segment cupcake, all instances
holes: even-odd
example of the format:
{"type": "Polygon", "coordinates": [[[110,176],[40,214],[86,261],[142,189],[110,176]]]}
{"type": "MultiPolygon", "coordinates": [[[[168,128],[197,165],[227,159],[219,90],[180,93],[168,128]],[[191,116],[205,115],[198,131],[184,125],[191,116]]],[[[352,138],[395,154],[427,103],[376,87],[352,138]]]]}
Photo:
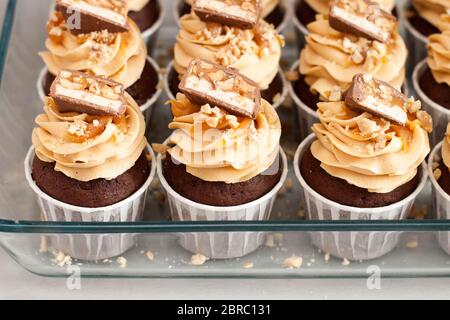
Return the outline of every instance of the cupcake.
{"type": "MultiPolygon", "coordinates": [[[[407,218],[415,198],[424,187],[427,175],[422,164],[430,150],[428,134],[432,127],[431,117],[424,111],[420,110],[420,102],[409,99],[387,83],[375,79],[369,74],[355,76],[352,86],[345,97],[344,101],[318,103],[319,123],[313,126],[313,133],[302,144],[296,153],[294,166],[306,200],[307,216],[308,220],[399,220],[407,218]]],[[[385,232],[319,232],[312,235],[313,244],[324,251],[337,257],[352,260],[364,260],[377,258],[391,251],[398,243],[399,233],[385,232]]]]}
{"type": "Polygon", "coordinates": [[[262,91],[263,98],[276,106],[282,103],[287,93],[284,83],[284,78],[279,68],[284,40],[282,36],[278,35],[273,27],[262,20],[258,20],[253,28],[241,28],[234,25],[230,19],[223,19],[223,23],[219,24],[200,17],[193,11],[180,19],[181,29],[177,37],[174,54],[174,60],[168,69],[166,81],[169,96],[173,99],[178,91],[178,85],[190,62],[195,58],[205,59],[229,67],[234,68],[257,83],[262,91]]]}
{"type": "MultiPolygon", "coordinates": [[[[158,158],[158,172],[160,180],[167,193],[173,221],[189,221],[268,220],[278,191],[283,184],[287,174],[287,160],[280,147],[281,124],[275,109],[266,101],[260,98],[260,93],[256,83],[234,70],[209,62],[197,59],[192,61],[180,85],[181,92],[171,103],[174,118],[168,127],[174,131],[166,142],[167,152],[158,158]]],[[[202,254],[209,258],[223,259],[241,257],[255,250],[263,243],[264,233],[240,232],[220,233],[194,233],[181,235],[180,244],[186,249],[196,254],[202,254]]]]}
{"type": "Polygon", "coordinates": [[[450,120],[450,30],[442,33],[432,35],[429,37],[428,52],[428,58],[417,65],[413,75],[413,83],[415,91],[423,103],[424,109],[432,115],[435,120],[435,126],[433,131],[431,140],[433,145],[439,143],[446,131],[447,124],[450,120]]]}
{"type": "Polygon", "coordinates": [[[426,57],[427,52],[426,47],[427,41],[427,37],[441,31],[450,30],[449,16],[448,12],[450,9],[450,2],[446,0],[414,0],[410,1],[407,1],[403,10],[402,20],[405,27],[406,40],[411,53],[409,60],[410,70],[413,70],[416,65],[424,58],[426,57]]]}
{"type": "MultiPolygon", "coordinates": [[[[282,33],[287,26],[289,19],[289,10],[286,6],[285,0],[260,0],[262,8],[262,16],[266,22],[273,25],[276,29],[278,33],[282,33]]],[[[174,15],[176,21],[180,21],[179,20],[183,15],[190,14],[194,0],[178,0],[179,2],[175,8],[174,15]]],[[[243,3],[246,1],[242,0],[239,2],[243,3]]]]}
{"type": "MultiPolygon", "coordinates": [[[[432,185],[434,203],[434,207],[437,219],[448,220],[450,219],[450,125],[448,125],[443,141],[442,141],[435,147],[430,156],[428,166],[428,170],[432,185]]],[[[439,244],[446,253],[450,254],[450,232],[438,232],[438,238],[439,244]]]]}
{"type": "Polygon", "coordinates": [[[353,7],[357,2],[347,0],[335,1],[333,8],[344,6],[348,12],[365,20],[367,24],[371,24],[371,11],[378,13],[383,26],[380,30],[385,33],[386,38],[382,41],[349,26],[345,32],[335,25],[328,15],[318,15],[317,20],[308,25],[309,33],[306,38],[307,44],[301,52],[299,61],[291,69],[300,73],[288,86],[298,110],[302,138],[307,136],[313,123],[319,121],[316,112],[318,102],[340,101],[343,93],[350,87],[354,75],[360,73],[368,73],[379,79],[383,80],[400,89],[405,81],[405,65],[407,57],[407,50],[404,42],[398,33],[397,24],[394,16],[382,11],[376,6],[365,7],[364,10],[359,11],[358,7],[353,7]]]}
{"type": "MultiPolygon", "coordinates": [[[[68,11],[57,3],[56,10],[51,16],[47,24],[48,37],[46,41],[47,51],[39,52],[46,66],[38,81],[38,89],[42,98],[49,94],[50,87],[56,75],[62,70],[66,69],[86,72],[98,76],[109,78],[124,85],[127,91],[144,111],[148,109],[161,92],[157,89],[160,78],[157,65],[151,59],[147,58],[147,50],[138,27],[133,21],[126,16],[122,17],[125,25],[120,29],[115,27],[104,19],[98,18],[99,20],[87,27],[81,24],[79,29],[66,22],[68,11]]],[[[111,10],[109,9],[86,4],[93,13],[101,9],[102,14],[111,10]]],[[[91,21],[91,19],[85,18],[80,21],[91,21]]]]}
{"type": "MultiPolygon", "coordinates": [[[[32,139],[33,145],[28,154],[25,162],[26,176],[30,185],[37,195],[42,217],[45,221],[58,222],[132,222],[142,219],[147,190],[154,175],[155,163],[148,163],[153,153],[147,146],[144,117],[132,97],[124,91],[124,86],[117,82],[73,71],[62,70],[52,84],[50,96],[44,99],[44,113],[37,116],[36,123],[38,127],[33,130],[32,139]]],[[[54,237],[53,247],[75,258],[85,260],[100,260],[122,254],[134,244],[133,236],[127,235],[72,236],[63,235],[54,237]]]]}
{"type": "Polygon", "coordinates": [[[163,5],[164,1],[156,0],[126,0],[128,7],[128,15],[136,24],[139,28],[142,33],[144,40],[147,45],[149,52],[151,52],[155,49],[156,45],[157,38],[157,34],[162,24],[164,17],[164,9],[163,5]]]}
{"type": "MultiPolygon", "coordinates": [[[[293,19],[297,34],[297,41],[299,48],[303,48],[305,42],[304,40],[308,33],[307,25],[316,20],[316,15],[319,14],[323,15],[328,14],[329,6],[332,1],[330,0],[296,0],[296,3],[294,7],[294,19],[293,19]]],[[[382,9],[389,12],[393,12],[395,8],[395,0],[372,0],[373,3],[378,3],[382,9]]]]}

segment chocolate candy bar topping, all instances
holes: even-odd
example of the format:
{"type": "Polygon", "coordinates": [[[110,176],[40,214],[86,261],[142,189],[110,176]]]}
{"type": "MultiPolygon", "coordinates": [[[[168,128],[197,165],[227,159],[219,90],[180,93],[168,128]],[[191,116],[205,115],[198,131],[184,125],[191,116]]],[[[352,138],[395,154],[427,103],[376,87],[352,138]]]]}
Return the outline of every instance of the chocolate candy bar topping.
{"type": "Polygon", "coordinates": [[[329,21],[331,27],[341,32],[356,35],[371,40],[375,40],[384,43],[388,43],[397,29],[397,22],[396,17],[381,9],[381,8],[378,4],[365,0],[334,0],[330,6],[329,21]]]}
{"type": "Polygon", "coordinates": [[[127,16],[128,10],[127,3],[122,0],[57,0],[56,5],[56,11],[60,12],[64,17],[66,21],[68,29],[75,35],[84,34],[106,30],[112,33],[116,33],[125,32],[129,30],[128,20],[127,16]]]}
{"type": "Polygon", "coordinates": [[[195,14],[202,20],[206,22],[215,22],[224,25],[237,27],[241,29],[251,29],[257,26],[259,19],[261,18],[262,8],[260,0],[195,0],[193,7],[195,14]]]}
{"type": "Polygon", "coordinates": [[[209,62],[199,59],[195,59],[190,64],[180,84],[179,88],[191,102],[201,105],[208,104],[212,106],[221,108],[234,115],[256,119],[261,103],[261,97],[260,90],[255,82],[249,79],[234,69],[228,68],[209,62]]]}
{"type": "Polygon", "coordinates": [[[59,111],[63,113],[72,112],[84,113],[91,115],[119,116],[125,113],[127,105],[123,85],[114,81],[74,71],[68,71],[64,70],[59,73],[52,85],[50,91],[50,96],[55,102],[59,111]]]}
{"type": "Polygon", "coordinates": [[[352,85],[346,94],[345,101],[346,105],[352,109],[364,111],[380,117],[402,126],[406,125],[408,121],[408,111],[411,110],[409,105],[410,101],[406,96],[386,82],[375,79],[370,74],[358,74],[354,76],[352,85]]]}

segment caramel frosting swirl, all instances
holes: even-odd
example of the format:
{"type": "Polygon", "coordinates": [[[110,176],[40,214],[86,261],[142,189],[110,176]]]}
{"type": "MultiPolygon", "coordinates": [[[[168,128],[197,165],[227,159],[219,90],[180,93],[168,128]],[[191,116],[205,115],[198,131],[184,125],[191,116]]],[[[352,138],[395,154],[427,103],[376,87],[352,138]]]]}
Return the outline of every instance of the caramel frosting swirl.
{"type": "Polygon", "coordinates": [[[450,170],[450,123],[447,127],[446,133],[444,138],[441,151],[442,159],[446,167],[450,170]]]}
{"type": "Polygon", "coordinates": [[[379,79],[389,83],[398,89],[403,85],[405,78],[405,65],[407,57],[407,51],[404,41],[396,32],[390,43],[386,44],[376,41],[370,41],[364,38],[342,33],[330,27],[327,15],[318,15],[316,21],[308,25],[309,34],[306,38],[307,44],[300,54],[300,73],[305,76],[305,82],[309,85],[312,92],[319,94],[322,101],[340,101],[342,93],[348,89],[355,74],[362,73],[368,73],[379,79]]]}
{"type": "Polygon", "coordinates": [[[73,70],[85,72],[100,76],[106,77],[121,83],[126,87],[128,87],[135,83],[140,77],[143,71],[147,55],[147,49],[136,24],[130,19],[128,19],[130,30],[124,33],[111,34],[106,31],[80,35],[76,36],[70,33],[63,18],[60,14],[54,13],[48,23],[48,38],[46,41],[46,47],[49,51],[40,52],[40,55],[44,61],[50,73],[54,75],[58,74],[62,70],[73,70]]]}
{"type": "MultiPolygon", "coordinates": [[[[267,17],[278,5],[280,1],[281,0],[261,0],[262,4],[262,17],[267,17]]],[[[186,0],[186,4],[187,3],[192,6],[194,0],[186,0]]]]}
{"type": "Polygon", "coordinates": [[[187,172],[200,179],[210,182],[224,182],[229,184],[247,181],[266,171],[276,160],[279,154],[281,131],[281,123],[275,110],[269,103],[263,100],[259,114],[255,120],[248,118],[239,118],[229,114],[225,111],[216,107],[212,108],[208,105],[201,106],[193,105],[183,94],[178,94],[176,100],[171,102],[174,118],[169,128],[175,130],[168,140],[168,145],[172,146],[168,151],[172,158],[180,163],[186,165],[187,172]]]}
{"type": "Polygon", "coordinates": [[[430,148],[427,132],[418,119],[410,120],[406,127],[397,126],[381,118],[373,116],[368,113],[360,113],[352,111],[342,102],[327,102],[318,104],[318,113],[321,123],[313,125],[313,130],[317,137],[316,141],[312,144],[311,149],[313,156],[321,162],[321,166],[329,175],[345,180],[350,184],[377,193],[387,193],[408,182],[416,176],[419,167],[429,153],[430,148]]]}
{"type": "Polygon", "coordinates": [[[214,23],[206,23],[202,21],[193,13],[181,17],[180,21],[181,29],[177,37],[177,41],[175,47],[174,67],[178,74],[184,74],[190,62],[194,59],[199,58],[220,64],[227,67],[232,67],[248,77],[257,83],[261,89],[266,90],[276,75],[279,68],[279,62],[281,58],[281,48],[284,44],[283,38],[277,34],[273,27],[262,20],[258,29],[250,30],[243,30],[214,23]]]}
{"type": "Polygon", "coordinates": [[[450,86],[450,30],[444,32],[440,34],[434,34],[429,37],[428,52],[428,65],[432,72],[435,79],[438,83],[445,83],[450,86]]]}
{"type": "Polygon", "coordinates": [[[126,0],[127,2],[129,11],[139,12],[140,11],[151,1],[157,1],[155,0],[126,0]]]}
{"type": "Polygon", "coordinates": [[[412,0],[412,4],[419,15],[421,17],[436,27],[442,29],[441,21],[441,17],[446,14],[447,11],[450,10],[450,0],[412,0]]]}
{"type": "MultiPolygon", "coordinates": [[[[318,13],[322,14],[326,14],[329,12],[330,0],[305,0],[308,5],[318,13]]],[[[373,0],[371,1],[380,4],[381,8],[389,12],[390,12],[394,9],[395,5],[395,0],[373,0]]]]}
{"type": "Polygon", "coordinates": [[[447,9],[447,13],[442,15],[437,23],[437,27],[443,32],[444,31],[450,31],[450,9],[447,9]]]}
{"type": "Polygon", "coordinates": [[[126,94],[128,104],[125,115],[119,118],[104,116],[90,116],[86,114],[72,113],[60,113],[57,108],[52,98],[46,98],[44,106],[44,113],[36,117],[38,128],[33,129],[32,140],[37,157],[44,162],[55,163],[55,170],[61,172],[71,178],[85,182],[101,178],[109,180],[116,178],[134,166],[148,143],[145,137],[145,123],[144,118],[138,106],[130,96],[126,94]]]}

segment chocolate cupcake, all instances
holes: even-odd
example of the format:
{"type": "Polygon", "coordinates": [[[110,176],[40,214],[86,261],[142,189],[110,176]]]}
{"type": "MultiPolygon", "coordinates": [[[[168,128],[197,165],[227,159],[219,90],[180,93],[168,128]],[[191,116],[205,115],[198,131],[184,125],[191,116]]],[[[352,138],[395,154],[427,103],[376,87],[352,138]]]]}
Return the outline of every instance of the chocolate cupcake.
{"type": "MultiPolygon", "coordinates": [[[[435,214],[437,219],[446,220],[450,220],[450,141],[450,125],[448,125],[444,138],[434,149],[429,157],[428,170],[433,189],[433,195],[435,214]]],[[[441,247],[446,253],[450,255],[450,232],[438,232],[438,241],[441,247]]]]}
{"type": "Polygon", "coordinates": [[[422,59],[426,57],[426,53],[427,37],[441,31],[450,30],[450,18],[447,11],[450,10],[450,2],[445,0],[413,0],[411,1],[407,1],[402,11],[402,21],[405,27],[406,41],[410,50],[411,54],[409,58],[409,68],[410,73],[422,59]]]}
{"type": "MultiPolygon", "coordinates": [[[[94,25],[98,31],[92,31],[92,27],[88,28],[81,25],[81,29],[70,29],[66,22],[65,9],[57,6],[56,10],[51,16],[47,24],[48,37],[46,41],[47,50],[39,53],[46,65],[46,71],[42,71],[38,84],[39,92],[43,93],[42,98],[48,93],[49,87],[58,72],[65,69],[86,72],[111,79],[124,85],[127,90],[143,109],[148,109],[160,93],[156,88],[159,81],[159,71],[157,65],[147,58],[147,50],[138,28],[134,22],[125,16],[121,18],[125,21],[124,32],[118,32],[107,23],[107,19],[99,19],[94,25]]],[[[101,8],[87,4],[88,8],[95,13],[101,8]]],[[[102,8],[105,12],[112,9],[102,8]]]]}
{"type": "MultiPolygon", "coordinates": [[[[89,222],[128,222],[142,219],[147,189],[155,172],[155,164],[150,165],[148,159],[152,157],[152,151],[147,147],[144,118],[135,101],[124,90],[124,86],[117,82],[73,71],[61,71],[52,85],[50,97],[46,97],[44,104],[44,113],[36,118],[37,127],[32,134],[33,146],[28,154],[26,162],[26,173],[28,181],[38,197],[42,216],[46,221],[89,222]]],[[[93,236],[88,239],[84,237],[72,237],[82,247],[56,247],[75,258],[87,260],[105,259],[123,253],[134,243],[132,237],[119,235],[107,235],[108,240],[93,236]],[[118,247],[111,246],[114,242],[118,247]]],[[[62,235],[65,240],[57,239],[58,243],[68,243],[62,235]]]]}
{"type": "Polygon", "coordinates": [[[435,34],[429,37],[428,52],[428,58],[419,64],[416,68],[413,75],[413,84],[416,92],[423,104],[423,108],[432,115],[435,120],[435,127],[432,134],[432,144],[433,146],[440,142],[446,131],[447,124],[450,120],[450,70],[449,66],[450,60],[450,30],[439,34],[435,34]]]}
{"type": "MultiPolygon", "coordinates": [[[[274,26],[278,33],[282,33],[287,26],[290,17],[289,10],[286,5],[285,0],[261,0],[262,12],[262,16],[266,22],[274,26]]],[[[192,9],[193,0],[177,0],[179,1],[178,5],[174,7],[174,16],[176,21],[180,21],[180,17],[190,13],[192,9]]]]}
{"type": "MultiPolygon", "coordinates": [[[[193,60],[180,86],[184,94],[178,93],[176,100],[171,101],[174,119],[168,128],[175,130],[167,141],[168,150],[166,154],[158,159],[158,172],[162,185],[167,190],[173,220],[185,221],[210,220],[267,220],[277,193],[287,175],[287,161],[280,148],[281,125],[277,114],[273,107],[259,96],[259,90],[256,83],[235,71],[201,60],[193,60]]],[[[202,254],[210,258],[231,258],[245,255],[255,250],[262,244],[263,235],[259,233],[217,233],[212,234],[194,234],[184,235],[180,240],[181,245],[189,251],[202,254]]]]}
{"type": "MultiPolygon", "coordinates": [[[[331,0],[296,0],[294,7],[294,16],[293,20],[297,35],[297,43],[299,48],[302,49],[305,44],[305,38],[309,32],[307,28],[308,25],[316,20],[316,15],[319,14],[323,15],[328,14],[331,0]]],[[[388,12],[395,12],[395,0],[373,0],[370,2],[379,3],[382,9],[388,12]]]]}
{"type": "Polygon", "coordinates": [[[344,6],[348,13],[365,20],[367,24],[371,24],[370,11],[378,12],[378,19],[383,22],[379,32],[386,34],[386,38],[382,41],[375,39],[368,34],[352,27],[351,22],[347,22],[346,31],[338,27],[328,15],[318,15],[317,20],[308,25],[309,33],[306,38],[306,46],[301,52],[299,61],[293,66],[292,71],[298,71],[299,75],[292,78],[288,87],[298,110],[300,122],[302,138],[306,137],[310,132],[311,125],[319,120],[316,111],[318,101],[340,101],[343,94],[350,86],[354,75],[360,73],[368,73],[400,89],[405,81],[405,66],[408,52],[404,43],[398,32],[398,27],[395,17],[385,12],[381,14],[378,6],[368,6],[364,1],[360,4],[367,7],[360,12],[355,1],[342,0],[335,3],[334,7],[344,6]]]}
{"type": "Polygon", "coordinates": [[[169,97],[174,98],[177,92],[178,83],[192,60],[198,58],[205,59],[222,65],[236,69],[257,83],[262,91],[262,95],[271,103],[278,105],[282,103],[287,93],[284,83],[284,78],[279,70],[279,64],[281,57],[281,49],[285,43],[282,36],[278,35],[273,27],[262,20],[258,20],[257,27],[249,29],[240,28],[233,25],[231,20],[227,19],[221,24],[204,21],[193,12],[180,18],[181,29],[177,37],[174,55],[173,68],[168,69],[166,81],[169,97]]]}
{"type": "Polygon", "coordinates": [[[126,0],[128,7],[128,15],[136,24],[139,28],[142,34],[142,36],[147,46],[149,52],[153,52],[156,47],[156,43],[159,30],[161,27],[164,17],[164,1],[158,0],[126,0]]]}
{"type": "MultiPolygon", "coordinates": [[[[369,75],[357,75],[344,101],[319,103],[317,112],[321,123],[313,125],[314,134],[307,138],[298,149],[295,159],[295,171],[305,193],[307,209],[307,218],[311,220],[369,220],[380,219],[395,220],[406,219],[417,195],[425,185],[427,175],[421,165],[430,151],[428,133],[432,127],[431,117],[425,112],[420,110],[420,102],[409,99],[387,83],[374,79],[369,75]]],[[[360,232],[342,233],[314,233],[312,242],[321,249],[337,257],[353,260],[364,260],[376,258],[385,254],[394,248],[398,240],[399,233],[373,232],[360,232]]]]}

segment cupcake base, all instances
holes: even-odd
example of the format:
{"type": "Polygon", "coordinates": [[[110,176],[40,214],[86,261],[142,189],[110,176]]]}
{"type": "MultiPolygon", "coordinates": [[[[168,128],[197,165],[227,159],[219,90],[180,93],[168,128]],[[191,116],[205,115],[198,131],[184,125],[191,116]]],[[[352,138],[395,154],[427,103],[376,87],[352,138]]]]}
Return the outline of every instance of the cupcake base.
{"type": "Polygon", "coordinates": [[[318,94],[313,94],[310,89],[308,85],[305,81],[305,77],[301,74],[299,79],[300,80],[298,80],[292,84],[295,92],[302,102],[312,110],[317,112],[317,105],[320,101],[319,96],[318,94]]]}
{"type": "Polygon", "coordinates": [[[431,99],[436,103],[450,110],[450,86],[444,83],[440,84],[436,81],[429,67],[427,67],[423,73],[419,80],[419,84],[423,92],[431,99]]]}
{"type": "Polygon", "coordinates": [[[79,181],[68,177],[62,173],[54,170],[54,163],[43,162],[39,158],[35,157],[33,162],[32,171],[32,176],[38,187],[44,192],[56,200],[75,206],[91,208],[105,207],[120,202],[136,192],[147,180],[150,173],[150,168],[145,153],[143,153],[132,168],[113,180],[97,179],[92,181],[86,182],[79,181]]]}
{"type": "MultiPolygon", "coordinates": [[[[144,105],[156,93],[159,80],[159,76],[158,72],[152,65],[149,61],[146,61],[144,69],[140,79],[136,81],[133,85],[126,89],[126,90],[133,98],[139,106],[144,105]]],[[[47,71],[42,83],[44,92],[44,94],[48,96],[50,92],[50,88],[55,78],[54,75],[47,71]]]]}
{"type": "Polygon", "coordinates": [[[437,28],[426,20],[419,16],[419,15],[415,8],[411,5],[407,10],[408,14],[406,18],[407,18],[410,24],[425,37],[427,37],[431,35],[436,33],[440,33],[439,29],[437,28]]]}
{"type": "Polygon", "coordinates": [[[221,182],[206,182],[186,172],[186,166],[182,164],[176,164],[169,154],[163,161],[164,175],[169,185],[178,193],[182,196],[192,201],[203,204],[220,207],[235,206],[251,202],[260,198],[274,188],[280,180],[283,169],[281,163],[274,163],[268,171],[255,177],[249,181],[233,184],[228,184],[221,182]]]}
{"type": "MultiPolygon", "coordinates": [[[[284,80],[279,72],[277,75],[270,85],[268,89],[261,92],[261,97],[270,103],[276,108],[283,102],[287,94],[285,87],[284,80]],[[280,96],[280,100],[274,101],[277,96],[280,96]]],[[[181,91],[178,88],[181,81],[180,76],[172,66],[168,71],[167,80],[169,88],[168,88],[172,96],[176,98],[176,94],[181,91]]]]}
{"type": "Polygon", "coordinates": [[[313,156],[309,146],[304,154],[300,164],[300,171],[303,177],[310,187],[325,198],[343,205],[362,208],[372,208],[388,206],[402,200],[411,194],[417,187],[420,180],[418,174],[414,179],[392,191],[384,194],[372,193],[367,190],[351,185],[344,180],[331,176],[321,167],[321,163],[313,156]]]}
{"type": "Polygon", "coordinates": [[[159,17],[160,13],[160,9],[158,5],[158,1],[154,0],[150,0],[147,5],[138,12],[132,11],[129,12],[128,16],[136,23],[142,33],[143,32],[150,28],[155,24],[159,17]]]}

